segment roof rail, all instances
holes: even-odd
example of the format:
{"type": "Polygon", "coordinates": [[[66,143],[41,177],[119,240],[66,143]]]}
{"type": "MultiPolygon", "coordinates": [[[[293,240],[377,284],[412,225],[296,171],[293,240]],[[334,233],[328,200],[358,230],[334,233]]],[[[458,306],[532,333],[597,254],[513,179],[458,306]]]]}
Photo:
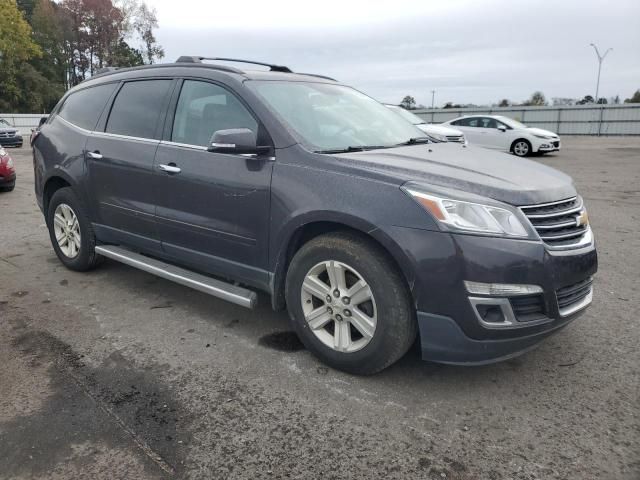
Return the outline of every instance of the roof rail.
{"type": "Polygon", "coordinates": [[[289,68],[285,66],[247,60],[239,59],[216,57],[188,56],[182,56],[177,59],[176,63],[202,63],[203,60],[223,61],[252,64],[262,66],[269,67],[270,71],[280,72],[287,73],[293,73],[289,68]]]}
{"type": "Polygon", "coordinates": [[[323,75],[308,73],[302,73],[300,72],[297,74],[302,75],[303,75],[315,77],[328,80],[337,82],[337,80],[331,77],[323,75]]]}

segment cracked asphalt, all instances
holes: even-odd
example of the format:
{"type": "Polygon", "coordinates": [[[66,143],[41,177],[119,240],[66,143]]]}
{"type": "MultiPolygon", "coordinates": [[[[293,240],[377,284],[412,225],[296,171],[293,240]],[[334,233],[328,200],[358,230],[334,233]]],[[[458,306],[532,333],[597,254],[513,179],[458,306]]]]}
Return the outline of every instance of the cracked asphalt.
{"type": "Polygon", "coordinates": [[[18,183],[15,192],[0,194],[0,479],[66,479],[261,478],[510,479],[640,479],[640,333],[638,288],[640,267],[640,138],[565,138],[562,152],[536,159],[571,174],[587,204],[599,247],[600,270],[596,278],[594,304],[584,316],[528,354],[507,362],[472,369],[423,363],[416,348],[394,366],[373,377],[354,377],[325,367],[309,354],[291,333],[286,314],[272,312],[264,295],[256,311],[249,311],[111,261],[84,275],[66,270],[56,259],[34,197],[32,164],[29,149],[9,150],[17,165],[18,183]]]}

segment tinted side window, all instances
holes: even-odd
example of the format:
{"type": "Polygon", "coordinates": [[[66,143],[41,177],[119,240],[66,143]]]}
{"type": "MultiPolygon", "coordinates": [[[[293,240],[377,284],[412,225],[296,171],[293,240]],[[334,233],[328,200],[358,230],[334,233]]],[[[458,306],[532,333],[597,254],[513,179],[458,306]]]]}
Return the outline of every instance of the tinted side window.
{"type": "Polygon", "coordinates": [[[220,130],[238,128],[248,128],[255,132],[259,129],[255,119],[233,94],[218,85],[200,81],[186,80],[183,84],[176,109],[171,139],[175,142],[193,145],[207,146],[214,132],[220,130]]]}
{"type": "Polygon", "coordinates": [[[475,118],[464,118],[452,123],[452,125],[461,126],[469,126],[473,127],[477,126],[476,123],[477,119],[475,118]]]}
{"type": "Polygon", "coordinates": [[[165,98],[172,80],[145,80],[125,83],[117,95],[112,107],[106,127],[106,132],[111,133],[144,138],[154,138],[157,123],[163,108],[165,98]]]}
{"type": "Polygon", "coordinates": [[[109,98],[118,84],[114,83],[87,88],[73,93],[66,99],[58,113],[62,118],[79,127],[89,130],[93,130],[109,98]]]}

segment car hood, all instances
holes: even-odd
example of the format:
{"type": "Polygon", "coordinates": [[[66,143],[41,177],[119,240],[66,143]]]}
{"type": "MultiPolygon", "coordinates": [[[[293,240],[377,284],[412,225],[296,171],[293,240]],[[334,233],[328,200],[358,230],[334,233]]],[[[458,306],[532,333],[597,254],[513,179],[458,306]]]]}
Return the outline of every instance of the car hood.
{"type": "Polygon", "coordinates": [[[18,130],[16,128],[10,127],[0,127],[0,132],[17,133],[18,130]]]}
{"type": "Polygon", "coordinates": [[[571,177],[559,171],[536,162],[516,157],[512,155],[481,148],[453,143],[436,143],[341,154],[336,156],[340,161],[340,165],[352,174],[364,176],[362,170],[366,170],[368,176],[372,176],[380,180],[402,184],[408,181],[454,189],[479,195],[517,206],[551,202],[575,196],[576,192],[571,177]]]}
{"type": "Polygon", "coordinates": [[[461,131],[453,128],[440,125],[426,124],[418,124],[416,126],[426,133],[431,133],[443,135],[448,136],[460,136],[464,134],[461,131]]]}
{"type": "Polygon", "coordinates": [[[559,137],[556,133],[546,130],[538,128],[532,127],[528,127],[526,131],[535,135],[542,135],[554,137],[559,137]]]}

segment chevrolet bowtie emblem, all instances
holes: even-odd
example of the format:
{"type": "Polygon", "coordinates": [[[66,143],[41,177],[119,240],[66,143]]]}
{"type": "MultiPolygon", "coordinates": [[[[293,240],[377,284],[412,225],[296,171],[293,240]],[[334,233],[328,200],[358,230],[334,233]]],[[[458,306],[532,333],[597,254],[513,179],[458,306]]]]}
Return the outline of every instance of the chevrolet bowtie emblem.
{"type": "Polygon", "coordinates": [[[583,210],[576,218],[576,227],[585,226],[589,224],[588,215],[586,210],[583,210]]]}

